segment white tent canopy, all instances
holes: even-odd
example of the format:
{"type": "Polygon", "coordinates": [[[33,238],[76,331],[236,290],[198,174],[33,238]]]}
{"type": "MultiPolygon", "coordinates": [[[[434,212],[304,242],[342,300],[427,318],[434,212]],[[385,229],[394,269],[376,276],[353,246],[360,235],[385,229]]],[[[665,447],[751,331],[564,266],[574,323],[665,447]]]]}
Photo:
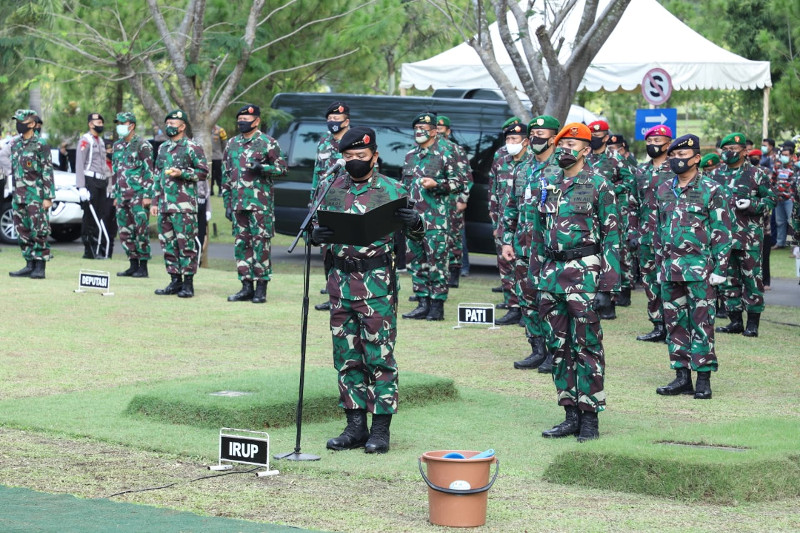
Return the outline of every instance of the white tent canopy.
{"type": "MultiPolygon", "coordinates": [[[[674,90],[719,89],[761,89],[771,87],[770,62],[751,61],[723,49],[695,32],[654,0],[632,0],[612,33],[591,63],[579,87],[591,91],[635,90],[640,84],[646,72],[658,66],[670,74],[674,90]]],[[[497,85],[484,66],[476,52],[466,42],[424,61],[403,64],[400,87],[421,89],[451,87],[495,88],[497,85]]],[[[559,59],[563,63],[570,55],[585,1],[579,0],[563,24],[558,35],[565,38],[559,59]]],[[[489,27],[494,50],[500,66],[518,90],[523,88],[499,35],[496,22],[489,27]]],[[[534,37],[536,28],[542,24],[542,16],[539,12],[529,18],[528,34],[534,37]]],[[[515,18],[509,12],[508,21],[512,36],[518,33],[515,18]]],[[[610,0],[599,0],[598,16],[603,13],[610,0]]],[[[523,56],[522,46],[518,43],[518,48],[523,56]]],[[[522,0],[521,5],[525,7],[527,0],[522,0]]]]}

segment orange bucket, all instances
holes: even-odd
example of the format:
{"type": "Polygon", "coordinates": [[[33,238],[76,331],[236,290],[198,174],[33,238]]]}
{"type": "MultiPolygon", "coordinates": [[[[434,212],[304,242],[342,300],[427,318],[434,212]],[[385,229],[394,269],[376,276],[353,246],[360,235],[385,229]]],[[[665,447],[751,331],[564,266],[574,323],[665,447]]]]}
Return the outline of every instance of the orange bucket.
{"type": "Polygon", "coordinates": [[[494,456],[470,459],[481,452],[476,451],[450,450],[425,452],[418,460],[420,473],[428,486],[429,519],[432,524],[453,527],[477,527],[485,524],[488,501],[488,491],[494,483],[499,472],[499,460],[494,456]],[[460,453],[464,458],[446,458],[442,456],[453,453],[460,453]],[[490,466],[495,462],[495,471],[490,481],[490,466]],[[427,466],[427,476],[421,465],[424,461],[427,466]]]}

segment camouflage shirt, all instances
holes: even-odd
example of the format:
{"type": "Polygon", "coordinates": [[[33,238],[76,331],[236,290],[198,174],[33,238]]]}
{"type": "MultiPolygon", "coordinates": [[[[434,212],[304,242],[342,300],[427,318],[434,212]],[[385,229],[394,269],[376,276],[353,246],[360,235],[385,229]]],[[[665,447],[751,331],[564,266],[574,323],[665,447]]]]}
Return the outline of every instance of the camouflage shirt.
{"type": "Polygon", "coordinates": [[[530,273],[539,290],[555,293],[584,293],[605,292],[618,290],[620,283],[620,238],[617,206],[611,184],[593,171],[589,165],[585,165],[579,174],[574,177],[566,177],[560,168],[552,176],[545,200],[539,199],[538,208],[539,216],[535,217],[530,262],[530,273]],[[599,253],[566,261],[555,260],[547,256],[547,251],[565,251],[597,245],[599,253]]]}
{"type": "Polygon", "coordinates": [[[13,201],[16,205],[37,204],[45,200],[52,200],[55,196],[52,163],[50,151],[46,144],[35,132],[29,139],[24,139],[20,136],[11,141],[11,160],[13,184],[13,201]]]}
{"type": "Polygon", "coordinates": [[[310,199],[311,203],[315,199],[320,177],[322,175],[334,166],[341,155],[339,151],[339,141],[335,139],[332,133],[327,132],[320,140],[317,146],[316,153],[316,158],[312,176],[310,199]]]}
{"type": "Polygon", "coordinates": [[[652,217],[657,220],[653,243],[657,264],[662,274],[662,279],[669,281],[706,281],[711,273],[725,277],[730,247],[731,220],[729,215],[725,189],[704,174],[699,174],[683,188],[678,187],[677,176],[663,181],[656,191],[656,209],[652,217]]]}
{"type": "MultiPolygon", "coordinates": [[[[373,171],[373,176],[366,182],[354,183],[347,173],[341,173],[336,176],[320,208],[324,210],[351,213],[362,213],[396,199],[409,196],[407,190],[397,181],[373,171]]],[[[330,296],[351,300],[361,300],[378,297],[386,296],[394,291],[394,264],[366,271],[347,273],[335,267],[329,272],[328,291],[330,296]]],[[[327,244],[325,248],[337,258],[367,259],[383,256],[390,259],[393,249],[393,234],[388,234],[366,246],[360,246],[344,244],[327,244]]],[[[406,235],[413,240],[421,240],[424,234],[422,224],[414,229],[405,229],[406,235]]]]}
{"type": "Polygon", "coordinates": [[[464,186],[461,176],[457,169],[458,164],[450,149],[443,138],[437,136],[436,140],[432,145],[425,148],[418,146],[407,153],[403,170],[403,184],[408,191],[411,201],[415,202],[415,207],[422,217],[426,230],[433,230],[447,228],[450,212],[453,208],[450,195],[460,193],[464,186]],[[425,189],[420,182],[424,177],[433,178],[438,184],[430,189],[425,189]]]}
{"type": "Polygon", "coordinates": [[[639,239],[641,244],[648,245],[652,244],[654,234],[657,224],[657,220],[655,216],[656,204],[656,191],[661,183],[674,177],[674,173],[670,169],[669,161],[668,159],[656,168],[650,160],[638,167],[635,178],[636,192],[638,199],[638,226],[635,230],[635,234],[639,239]]]}
{"type": "Polygon", "coordinates": [[[735,169],[730,168],[724,163],[713,172],[712,177],[717,183],[723,184],[727,192],[728,208],[734,215],[731,222],[732,234],[731,248],[736,249],[749,249],[761,247],[763,240],[763,230],[762,217],[770,212],[776,205],[776,194],[771,185],[767,174],[761,169],[752,165],[749,161],[745,161],[742,165],[735,169]],[[749,199],[751,203],[747,209],[737,209],[735,204],[738,199],[749,199]]]}
{"type": "Polygon", "coordinates": [[[635,192],[636,187],[633,168],[624,158],[615,152],[611,152],[607,151],[599,154],[590,154],[586,159],[588,164],[600,175],[610,182],[614,190],[620,219],[620,227],[621,237],[628,238],[635,235],[631,230],[638,227],[638,200],[635,192]]]}
{"type": "Polygon", "coordinates": [[[510,164],[511,157],[508,153],[504,144],[495,153],[488,175],[488,200],[489,214],[492,224],[493,230],[498,230],[500,221],[502,207],[505,196],[511,192],[513,188],[513,176],[509,176],[510,164]]]}
{"type": "Polygon", "coordinates": [[[274,208],[274,198],[272,193],[273,177],[287,174],[287,166],[285,156],[277,141],[261,131],[257,131],[249,139],[240,134],[229,140],[224,151],[221,187],[224,205],[235,211],[262,211],[268,214],[268,220],[272,220],[274,208]],[[264,168],[263,173],[253,171],[247,167],[254,163],[261,163],[264,168]]]}
{"type": "Polygon", "coordinates": [[[138,136],[134,135],[129,142],[122,139],[113,144],[112,165],[114,188],[114,197],[118,204],[122,204],[141,201],[142,198],[153,198],[153,172],[152,145],[138,136]]]}
{"type": "Polygon", "coordinates": [[[471,168],[465,151],[462,146],[449,139],[444,139],[451,147],[453,156],[457,163],[456,167],[461,177],[463,185],[461,191],[453,195],[454,201],[458,203],[467,203],[469,198],[469,193],[473,183],[473,178],[471,168]]]}
{"type": "Polygon", "coordinates": [[[158,213],[197,213],[197,182],[206,180],[209,171],[206,158],[202,146],[189,139],[184,137],[176,141],[168,140],[160,145],[155,165],[154,200],[158,202],[158,213]],[[165,170],[172,167],[182,170],[182,175],[177,178],[166,175],[165,170]]]}

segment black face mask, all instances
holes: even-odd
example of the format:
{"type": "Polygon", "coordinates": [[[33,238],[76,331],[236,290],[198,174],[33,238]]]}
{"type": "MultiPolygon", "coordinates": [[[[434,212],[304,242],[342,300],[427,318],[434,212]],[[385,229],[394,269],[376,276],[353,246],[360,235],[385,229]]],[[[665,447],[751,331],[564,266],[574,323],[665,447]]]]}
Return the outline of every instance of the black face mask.
{"type": "Polygon", "coordinates": [[[548,142],[549,140],[548,138],[534,137],[530,137],[529,141],[531,149],[535,154],[539,154],[546,150],[549,146],[548,142]]]}
{"type": "Polygon", "coordinates": [[[559,148],[559,153],[556,155],[559,167],[563,169],[568,169],[576,164],[578,160],[578,156],[580,152],[577,150],[571,150],[567,148],[559,148]]]}
{"type": "Polygon", "coordinates": [[[19,134],[25,134],[30,129],[30,125],[29,124],[18,121],[16,123],[16,129],[19,134]]]}
{"type": "Polygon", "coordinates": [[[364,161],[357,159],[353,159],[345,162],[345,169],[352,178],[357,181],[369,174],[373,167],[371,160],[364,161]]]}
{"type": "Polygon", "coordinates": [[[344,122],[345,121],[327,121],[327,125],[328,129],[331,133],[338,133],[341,129],[344,122]]]}
{"type": "Polygon", "coordinates": [[[590,145],[593,151],[598,150],[604,146],[605,144],[602,137],[592,137],[590,141],[590,145]]]}
{"type": "Polygon", "coordinates": [[[663,153],[663,149],[665,145],[647,145],[646,150],[649,157],[654,158],[658,157],[663,153]]]}
{"type": "Polygon", "coordinates": [[[752,157],[754,158],[749,158],[750,163],[753,165],[759,165],[760,161],[760,158],[756,157],[752,157]]]}
{"type": "Polygon", "coordinates": [[[104,126],[102,125],[98,126],[97,125],[93,126],[93,128],[96,133],[99,134],[103,133],[104,129],[104,126]]]}
{"type": "Polygon", "coordinates": [[[238,121],[237,123],[237,127],[240,133],[248,133],[254,129],[253,123],[254,125],[255,121],[255,120],[251,121],[238,121]]]}
{"type": "Polygon", "coordinates": [[[690,170],[694,165],[690,165],[689,162],[694,156],[689,156],[691,157],[681,159],[679,158],[670,158],[669,162],[671,171],[677,174],[682,174],[690,170]]]}

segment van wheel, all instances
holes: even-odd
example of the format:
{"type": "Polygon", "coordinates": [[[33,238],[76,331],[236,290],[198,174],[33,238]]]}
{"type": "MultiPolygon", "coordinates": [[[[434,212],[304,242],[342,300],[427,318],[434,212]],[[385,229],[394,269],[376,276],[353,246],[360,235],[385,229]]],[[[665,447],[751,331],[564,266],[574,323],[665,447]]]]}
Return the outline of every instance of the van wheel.
{"type": "Polygon", "coordinates": [[[7,200],[0,204],[0,241],[1,243],[14,245],[18,243],[18,235],[15,228],[13,218],[13,211],[11,201],[7,200]]]}

